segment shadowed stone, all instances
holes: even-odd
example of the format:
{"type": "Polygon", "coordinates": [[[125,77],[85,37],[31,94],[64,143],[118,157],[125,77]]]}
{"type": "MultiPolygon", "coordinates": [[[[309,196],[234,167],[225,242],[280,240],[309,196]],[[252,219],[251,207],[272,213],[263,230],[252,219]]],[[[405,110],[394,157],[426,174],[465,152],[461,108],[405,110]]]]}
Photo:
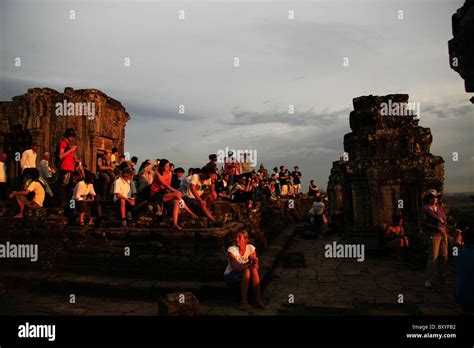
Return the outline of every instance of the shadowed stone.
{"type": "Polygon", "coordinates": [[[414,233],[419,225],[419,210],[422,205],[422,196],[427,189],[443,191],[444,177],[444,160],[439,156],[435,156],[430,153],[432,138],[430,129],[419,126],[417,117],[411,112],[400,115],[385,115],[386,105],[408,105],[408,94],[396,94],[383,96],[364,96],[353,99],[354,110],[350,114],[350,124],[352,131],[344,136],[344,146],[347,156],[333,163],[327,189],[330,209],[335,214],[343,214],[344,231],[347,236],[367,244],[367,248],[377,248],[380,234],[391,221],[394,214],[403,214],[407,233],[414,233]]]}

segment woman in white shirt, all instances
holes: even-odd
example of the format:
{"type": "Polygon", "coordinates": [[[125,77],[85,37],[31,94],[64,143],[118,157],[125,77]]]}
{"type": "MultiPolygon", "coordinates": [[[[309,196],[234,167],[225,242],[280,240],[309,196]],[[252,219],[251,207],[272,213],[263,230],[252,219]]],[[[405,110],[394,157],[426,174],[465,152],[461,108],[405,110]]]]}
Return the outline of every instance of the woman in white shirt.
{"type": "Polygon", "coordinates": [[[147,165],[139,172],[138,184],[139,183],[138,189],[137,192],[139,193],[143,191],[147,188],[151,186],[153,179],[154,175],[154,171],[151,163],[147,165]]]}
{"type": "Polygon", "coordinates": [[[224,273],[224,279],[228,286],[234,286],[240,284],[242,302],[240,308],[244,311],[250,314],[254,312],[253,308],[248,303],[248,289],[251,278],[257,307],[261,309],[267,309],[261,298],[259,271],[259,265],[255,247],[248,243],[249,234],[245,231],[238,231],[235,236],[235,244],[231,246],[227,249],[228,259],[228,265],[224,273]]]}
{"type": "Polygon", "coordinates": [[[79,225],[84,227],[86,213],[90,216],[90,208],[93,207],[96,212],[98,218],[100,219],[102,214],[101,208],[101,204],[100,200],[96,194],[93,186],[94,180],[93,176],[90,172],[86,172],[84,180],[78,182],[75,187],[73,193],[73,198],[76,204],[76,208],[79,215],[79,225]]]}

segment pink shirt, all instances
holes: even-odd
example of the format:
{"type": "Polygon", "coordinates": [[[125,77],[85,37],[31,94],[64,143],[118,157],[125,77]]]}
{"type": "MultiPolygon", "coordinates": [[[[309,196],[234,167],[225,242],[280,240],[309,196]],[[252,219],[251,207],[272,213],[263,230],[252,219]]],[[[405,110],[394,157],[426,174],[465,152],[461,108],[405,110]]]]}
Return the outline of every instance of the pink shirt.
{"type": "MultiPolygon", "coordinates": [[[[159,183],[158,179],[156,174],[152,182],[151,191],[152,196],[161,190],[166,189],[166,188],[163,184],[159,183]]],[[[171,182],[172,176],[170,172],[168,177],[166,177],[162,176],[163,181],[169,186],[171,185],[171,182]]]]}

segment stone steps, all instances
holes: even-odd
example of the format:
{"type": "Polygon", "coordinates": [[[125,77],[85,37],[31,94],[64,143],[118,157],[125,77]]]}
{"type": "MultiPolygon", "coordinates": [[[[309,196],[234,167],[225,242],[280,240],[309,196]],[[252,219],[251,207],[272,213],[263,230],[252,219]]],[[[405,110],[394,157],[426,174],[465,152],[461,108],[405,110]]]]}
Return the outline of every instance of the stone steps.
{"type": "MultiPolygon", "coordinates": [[[[263,286],[270,278],[273,270],[294,232],[294,221],[300,220],[301,212],[306,212],[305,201],[300,202],[299,211],[287,211],[287,202],[282,200],[260,211],[260,206],[254,211],[245,210],[242,205],[222,201],[215,209],[230,219],[222,228],[189,227],[181,231],[151,226],[119,228],[114,227],[70,226],[66,217],[45,215],[28,217],[24,219],[0,218],[0,242],[38,244],[39,254],[38,262],[21,259],[4,259],[0,264],[0,277],[14,288],[22,287],[33,291],[37,290],[63,293],[78,291],[97,296],[152,298],[167,292],[185,291],[196,292],[203,298],[226,297],[229,293],[223,280],[223,272],[227,264],[225,250],[231,241],[230,236],[238,230],[247,229],[259,253],[262,282],[263,286]],[[130,254],[125,257],[124,252],[126,247],[130,248],[130,254]]],[[[62,213],[59,211],[52,211],[47,214],[62,213]]]]}
{"type": "MultiPolygon", "coordinates": [[[[55,272],[40,270],[29,270],[18,267],[14,269],[2,267],[1,278],[10,288],[21,288],[29,291],[62,293],[66,296],[73,294],[91,295],[99,297],[126,298],[151,299],[158,299],[171,292],[192,292],[201,300],[214,299],[235,300],[239,295],[239,291],[229,290],[222,278],[224,268],[221,269],[221,280],[205,281],[155,280],[142,277],[138,274],[132,275],[105,275],[83,274],[76,272],[55,272]]],[[[271,278],[273,269],[277,266],[282,254],[294,235],[294,226],[285,229],[277,239],[259,256],[262,287],[266,285],[271,278]]]]}
{"type": "MultiPolygon", "coordinates": [[[[23,259],[4,259],[2,265],[8,269],[20,267],[24,270],[50,271],[97,275],[120,275],[127,276],[134,275],[157,280],[192,280],[211,281],[222,277],[222,271],[226,266],[225,251],[230,235],[243,228],[243,223],[231,222],[220,228],[189,228],[182,231],[174,231],[164,228],[159,229],[149,228],[110,228],[68,227],[62,231],[21,226],[0,230],[0,239],[11,243],[22,244],[38,244],[38,263],[23,259]]],[[[14,221],[21,225],[24,221],[14,221]]]]}

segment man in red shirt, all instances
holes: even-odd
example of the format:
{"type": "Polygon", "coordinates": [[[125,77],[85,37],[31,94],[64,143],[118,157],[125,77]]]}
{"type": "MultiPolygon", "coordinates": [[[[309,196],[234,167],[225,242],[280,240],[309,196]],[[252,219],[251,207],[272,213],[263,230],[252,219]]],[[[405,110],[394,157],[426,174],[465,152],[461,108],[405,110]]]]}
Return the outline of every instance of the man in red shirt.
{"type": "Polygon", "coordinates": [[[76,135],[75,129],[69,128],[65,130],[64,139],[61,139],[58,145],[57,162],[57,166],[59,171],[58,186],[58,192],[59,202],[61,206],[66,205],[73,188],[73,175],[75,168],[75,157],[74,157],[77,146],[71,145],[76,135]]]}

